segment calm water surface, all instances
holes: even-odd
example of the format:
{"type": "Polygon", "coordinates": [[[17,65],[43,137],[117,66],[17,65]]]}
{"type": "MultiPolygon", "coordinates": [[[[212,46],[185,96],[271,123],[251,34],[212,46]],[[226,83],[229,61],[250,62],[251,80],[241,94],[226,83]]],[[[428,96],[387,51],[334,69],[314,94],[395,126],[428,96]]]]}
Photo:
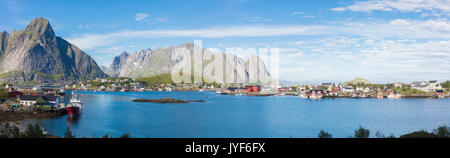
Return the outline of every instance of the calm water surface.
{"type": "Polygon", "coordinates": [[[450,99],[335,99],[307,100],[292,96],[274,97],[262,97],[217,95],[213,92],[79,92],[80,99],[84,102],[82,114],[77,120],[67,116],[51,119],[37,120],[50,133],[56,135],[63,136],[66,128],[70,127],[73,133],[78,137],[101,137],[107,133],[115,137],[129,132],[132,137],[194,138],[225,137],[251,138],[268,137],[282,138],[297,137],[316,137],[321,129],[332,133],[334,137],[349,137],[360,125],[371,130],[371,137],[378,131],[386,135],[392,134],[396,136],[421,129],[431,130],[441,125],[450,125],[450,99]],[[139,98],[155,99],[162,98],[173,98],[185,100],[207,100],[202,103],[174,104],[136,103],[130,101],[139,98]]]}

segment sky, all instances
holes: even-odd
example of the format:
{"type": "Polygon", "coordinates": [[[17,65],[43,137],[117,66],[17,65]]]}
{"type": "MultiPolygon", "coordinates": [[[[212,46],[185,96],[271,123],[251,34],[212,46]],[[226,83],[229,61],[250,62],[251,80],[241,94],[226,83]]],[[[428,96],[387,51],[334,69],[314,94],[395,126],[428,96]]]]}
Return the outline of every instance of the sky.
{"type": "Polygon", "coordinates": [[[48,18],[57,35],[78,46],[96,60],[99,65],[109,66],[114,57],[125,51],[132,53],[148,48],[153,49],[160,47],[175,46],[196,40],[202,40],[203,48],[218,48],[225,52],[226,48],[240,47],[244,48],[280,48],[280,80],[296,82],[342,82],[357,78],[364,78],[376,83],[397,82],[409,82],[419,80],[435,80],[444,81],[450,78],[450,0],[316,0],[312,1],[284,0],[195,0],[191,1],[177,0],[126,1],[56,0],[0,0],[0,30],[8,31],[24,29],[28,23],[37,17],[48,18]]]}

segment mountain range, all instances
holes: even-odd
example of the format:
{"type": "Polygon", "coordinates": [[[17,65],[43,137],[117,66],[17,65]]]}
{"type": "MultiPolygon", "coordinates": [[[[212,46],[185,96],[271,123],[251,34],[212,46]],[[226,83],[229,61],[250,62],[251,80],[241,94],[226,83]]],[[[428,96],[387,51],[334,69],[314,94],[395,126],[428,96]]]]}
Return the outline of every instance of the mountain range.
{"type": "Polygon", "coordinates": [[[25,82],[44,83],[68,83],[80,80],[106,77],[107,75],[103,72],[92,58],[76,46],[72,44],[60,37],[56,36],[54,31],[48,20],[43,18],[36,18],[23,30],[13,31],[9,35],[6,31],[0,32],[0,82],[21,83],[25,82]]]}
{"type": "MultiPolygon", "coordinates": [[[[177,56],[176,50],[183,48],[189,51],[192,57],[195,45],[191,43],[181,44],[183,45],[160,48],[155,50],[147,49],[131,54],[124,52],[115,58],[109,67],[99,66],[94,59],[77,47],[64,39],[55,35],[53,28],[47,19],[41,18],[36,18],[27,26],[25,30],[14,30],[10,35],[7,31],[0,32],[0,82],[17,83],[32,83],[36,84],[51,83],[56,83],[63,84],[90,79],[108,77],[128,77],[132,78],[147,77],[163,74],[171,73],[172,69],[184,59],[177,56]]],[[[266,80],[270,78],[270,75],[266,68],[263,60],[256,56],[251,56],[246,60],[235,55],[230,56],[237,63],[233,65],[241,65],[240,70],[237,66],[232,70],[226,66],[233,63],[229,60],[225,60],[224,65],[224,79],[232,73],[236,74],[233,80],[237,80],[237,72],[244,72],[246,80],[249,78],[249,71],[250,67],[255,66],[258,74],[263,74],[265,78],[260,80],[266,80]],[[256,59],[256,62],[249,62],[249,58],[256,59]]],[[[216,61],[214,57],[208,60],[203,60],[203,67],[207,67],[211,63],[216,61]]],[[[202,55],[218,55],[206,49],[201,49],[202,55]]],[[[213,69],[209,69],[209,73],[214,74],[213,69]]],[[[225,57],[230,58],[223,53],[218,53],[225,57]]]]}
{"type": "MultiPolygon", "coordinates": [[[[147,49],[131,54],[124,52],[117,56],[116,56],[106,72],[109,75],[113,77],[129,77],[133,78],[146,77],[162,74],[172,73],[171,72],[175,65],[179,64],[182,60],[177,54],[177,50],[184,49],[190,52],[191,57],[193,57],[195,44],[191,43],[186,43],[178,46],[174,46],[159,48],[155,50],[147,49]],[[172,59],[176,57],[176,61],[172,59]]],[[[233,70],[226,70],[227,68],[226,64],[232,64],[227,62],[233,62],[230,60],[225,60],[224,64],[224,80],[226,80],[226,76],[231,73],[235,73],[233,81],[237,81],[237,72],[242,69],[245,74],[245,79],[248,80],[249,76],[249,69],[250,65],[249,59],[245,60],[235,55],[231,55],[237,65],[242,65],[240,70],[236,65],[233,70]]],[[[270,74],[267,69],[263,60],[256,56],[251,56],[248,58],[254,58],[256,62],[252,62],[256,68],[257,72],[263,74],[265,78],[260,80],[265,80],[270,79],[270,74]],[[257,67],[258,63],[261,66],[257,67]]],[[[214,75],[213,69],[206,70],[205,68],[209,64],[214,64],[215,61],[213,56],[210,60],[202,59],[203,63],[203,67],[202,72],[205,71],[214,75]]],[[[214,53],[206,49],[201,49],[201,56],[208,55],[222,55],[226,57],[224,53],[214,53]]],[[[203,75],[201,74],[194,74],[195,75],[203,75]]]]}

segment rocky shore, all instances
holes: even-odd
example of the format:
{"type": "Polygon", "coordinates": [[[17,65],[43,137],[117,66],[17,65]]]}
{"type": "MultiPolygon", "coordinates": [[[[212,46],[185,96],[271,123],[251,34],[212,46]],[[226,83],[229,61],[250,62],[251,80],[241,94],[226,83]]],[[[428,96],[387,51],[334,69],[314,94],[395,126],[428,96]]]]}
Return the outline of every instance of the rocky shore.
{"type": "Polygon", "coordinates": [[[57,117],[64,115],[66,113],[63,111],[39,111],[19,110],[6,110],[2,109],[1,111],[0,109],[0,125],[5,123],[8,122],[12,122],[25,120],[34,119],[48,118],[57,117]]]}

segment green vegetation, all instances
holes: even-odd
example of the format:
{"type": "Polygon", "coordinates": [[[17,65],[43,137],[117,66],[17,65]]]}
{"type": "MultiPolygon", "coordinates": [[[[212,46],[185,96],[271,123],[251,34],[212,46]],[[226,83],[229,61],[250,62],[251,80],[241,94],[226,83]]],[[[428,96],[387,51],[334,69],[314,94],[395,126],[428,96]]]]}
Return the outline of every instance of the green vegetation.
{"type": "MultiPolygon", "coordinates": [[[[402,135],[398,138],[450,138],[450,127],[449,127],[445,125],[437,128],[430,132],[423,130],[417,131],[403,135],[402,135]]],[[[364,128],[360,126],[359,129],[355,130],[354,135],[355,136],[351,136],[348,138],[369,138],[370,136],[370,130],[364,128]]],[[[323,130],[321,130],[318,135],[318,138],[332,138],[331,134],[326,132],[323,130]]],[[[380,132],[378,132],[374,135],[378,138],[396,138],[395,136],[391,134],[388,136],[386,136],[380,132]]]]}
{"type": "Polygon", "coordinates": [[[139,82],[145,83],[146,85],[161,84],[174,84],[174,83],[171,78],[171,74],[167,73],[163,74],[160,74],[155,76],[147,77],[143,77],[135,79],[139,82]]]}
{"type": "Polygon", "coordinates": [[[318,135],[319,138],[332,138],[332,135],[331,134],[326,132],[323,130],[321,130],[318,135]]]}
{"type": "Polygon", "coordinates": [[[450,81],[449,80],[445,81],[447,82],[441,83],[441,86],[444,88],[448,88],[446,89],[450,88],[450,81]]]}
{"type": "Polygon", "coordinates": [[[0,89],[0,100],[7,100],[8,98],[8,92],[6,90],[2,89],[0,89]]]}
{"type": "Polygon", "coordinates": [[[0,138],[18,138],[22,137],[21,132],[20,134],[20,129],[18,127],[14,126],[10,126],[10,125],[11,124],[7,123],[3,126],[5,127],[1,130],[0,131],[0,138]]]}
{"type": "Polygon", "coordinates": [[[130,133],[124,133],[123,135],[118,138],[130,138],[130,133]]]}
{"type": "Polygon", "coordinates": [[[441,126],[433,130],[433,132],[428,132],[424,130],[417,131],[407,134],[400,136],[400,138],[450,138],[450,127],[443,125],[445,126],[441,126]]]}
{"type": "Polygon", "coordinates": [[[27,128],[23,134],[22,137],[25,138],[44,138],[46,137],[43,130],[40,126],[39,124],[35,124],[34,126],[31,124],[29,124],[27,128]]]}
{"type": "Polygon", "coordinates": [[[39,97],[36,101],[36,105],[43,105],[47,103],[47,101],[46,101],[41,97],[39,97]]]}
{"type": "Polygon", "coordinates": [[[355,131],[354,138],[369,138],[370,134],[370,130],[364,128],[360,126],[358,130],[355,131]]]}
{"type": "Polygon", "coordinates": [[[36,75],[41,76],[49,80],[59,80],[63,78],[64,76],[64,74],[48,74],[36,71],[34,71],[36,75]]]}
{"type": "Polygon", "coordinates": [[[427,93],[416,89],[409,89],[401,88],[403,89],[399,89],[393,90],[400,93],[404,95],[410,95],[408,96],[415,95],[422,95],[427,93]]]}

